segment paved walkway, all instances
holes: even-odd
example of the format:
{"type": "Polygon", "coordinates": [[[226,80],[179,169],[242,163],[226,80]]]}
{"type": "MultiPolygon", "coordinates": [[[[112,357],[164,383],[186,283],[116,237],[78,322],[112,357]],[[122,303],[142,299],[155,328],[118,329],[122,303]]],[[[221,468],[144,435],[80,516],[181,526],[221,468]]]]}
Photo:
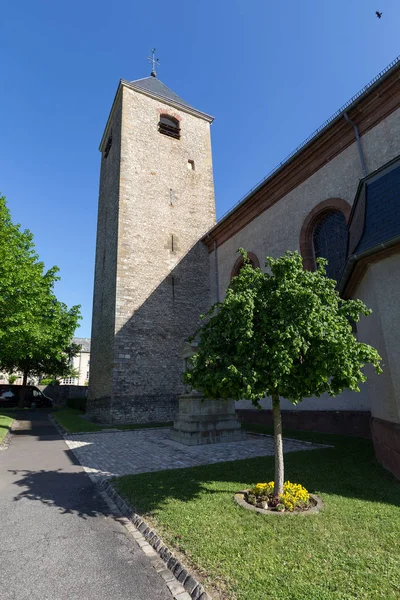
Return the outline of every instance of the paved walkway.
{"type": "Polygon", "coordinates": [[[91,481],[49,421],[46,413],[22,413],[25,421],[21,421],[8,449],[0,451],[0,567],[1,571],[0,600],[170,600],[173,596],[134,540],[126,535],[124,527],[114,519],[91,481]]]}
{"type": "MultiPolygon", "coordinates": [[[[86,471],[95,479],[101,479],[116,476],[180,468],[261,456],[269,456],[274,454],[274,444],[272,436],[248,436],[247,440],[236,442],[199,446],[185,446],[170,439],[170,429],[146,429],[130,431],[72,434],[66,435],[66,442],[86,471]]],[[[286,439],[284,443],[284,452],[289,452],[310,450],[326,446],[296,440],[286,439]]]]}

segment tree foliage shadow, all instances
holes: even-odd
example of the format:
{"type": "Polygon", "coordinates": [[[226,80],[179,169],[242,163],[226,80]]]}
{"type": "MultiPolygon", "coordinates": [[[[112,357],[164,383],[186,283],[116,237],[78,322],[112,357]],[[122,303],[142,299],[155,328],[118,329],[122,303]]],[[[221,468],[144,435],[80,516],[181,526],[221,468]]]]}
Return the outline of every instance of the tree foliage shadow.
{"type": "MultiPolygon", "coordinates": [[[[359,438],[347,438],[331,448],[306,451],[292,452],[285,454],[285,479],[304,485],[311,493],[330,494],[354,499],[400,506],[400,483],[377,463],[371,441],[359,438]]],[[[203,495],[221,494],[226,493],[231,495],[258,482],[274,480],[274,457],[270,456],[171,470],[127,476],[114,480],[115,486],[130,502],[138,512],[151,514],[172,500],[188,502],[203,495]]]]}
{"type": "Polygon", "coordinates": [[[65,472],[60,469],[54,470],[10,470],[9,472],[21,478],[14,481],[14,485],[20,487],[21,491],[14,497],[14,501],[18,502],[23,500],[38,501],[51,508],[55,508],[60,514],[73,514],[85,519],[100,516],[104,517],[112,514],[108,506],[99,493],[96,485],[92,483],[84,472],[65,472]]]}

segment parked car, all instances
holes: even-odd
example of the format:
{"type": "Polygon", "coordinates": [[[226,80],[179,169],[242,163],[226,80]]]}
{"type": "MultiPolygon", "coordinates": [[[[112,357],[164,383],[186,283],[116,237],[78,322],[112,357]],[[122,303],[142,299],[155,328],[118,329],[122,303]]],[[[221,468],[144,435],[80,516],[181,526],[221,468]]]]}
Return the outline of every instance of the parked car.
{"type": "MultiPolygon", "coordinates": [[[[21,390],[23,386],[22,385],[0,384],[0,408],[7,408],[18,407],[19,403],[21,390]]],[[[52,399],[42,393],[36,386],[28,385],[25,389],[25,405],[29,407],[50,408],[54,405],[52,399]]]]}

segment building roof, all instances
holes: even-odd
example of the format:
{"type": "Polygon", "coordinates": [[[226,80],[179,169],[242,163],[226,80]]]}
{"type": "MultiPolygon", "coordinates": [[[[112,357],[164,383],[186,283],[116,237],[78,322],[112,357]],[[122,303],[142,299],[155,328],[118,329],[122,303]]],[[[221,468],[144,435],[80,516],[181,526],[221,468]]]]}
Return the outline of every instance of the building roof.
{"type": "Polygon", "coordinates": [[[153,76],[150,76],[145,78],[130,82],[136,89],[138,89],[149,92],[167,100],[169,100],[175,103],[185,106],[189,108],[194,108],[184,100],[163,83],[160,80],[153,76]]]}
{"type": "Polygon", "coordinates": [[[162,82],[154,76],[151,76],[146,78],[133,81],[129,81],[121,80],[120,84],[124,85],[136,91],[140,92],[153,98],[158,99],[178,109],[204,119],[205,120],[211,123],[214,119],[213,117],[191,106],[162,82]]]}
{"type": "Polygon", "coordinates": [[[202,239],[211,252],[215,242],[217,246],[222,244],[255,218],[282,198],[355,141],[353,129],[344,118],[346,113],[357,125],[361,137],[400,106],[400,57],[397,58],[337,111],[262,180],[243,198],[228,211],[202,239]]]}
{"type": "Polygon", "coordinates": [[[344,293],[345,297],[349,297],[354,291],[358,282],[362,277],[368,264],[375,262],[399,250],[400,234],[400,157],[396,157],[360,181],[348,223],[349,233],[348,256],[346,264],[338,289],[344,293]]]}
{"type": "Polygon", "coordinates": [[[76,337],[71,339],[73,343],[81,346],[81,352],[90,352],[91,346],[91,339],[89,338],[78,338],[76,337]]]}
{"type": "Polygon", "coordinates": [[[398,166],[370,183],[366,182],[365,199],[365,214],[364,229],[360,240],[355,251],[357,253],[363,252],[372,247],[383,243],[400,234],[400,166],[398,166]]]}
{"type": "Polygon", "coordinates": [[[213,123],[214,117],[193,107],[184,100],[169,88],[162,82],[154,76],[144,78],[134,81],[128,81],[121,78],[113,103],[103,134],[98,150],[103,151],[107,138],[112,116],[117,105],[117,101],[120,96],[123,87],[127,87],[137,92],[142,93],[155,99],[160,100],[182,111],[203,119],[209,123],[213,123]]]}

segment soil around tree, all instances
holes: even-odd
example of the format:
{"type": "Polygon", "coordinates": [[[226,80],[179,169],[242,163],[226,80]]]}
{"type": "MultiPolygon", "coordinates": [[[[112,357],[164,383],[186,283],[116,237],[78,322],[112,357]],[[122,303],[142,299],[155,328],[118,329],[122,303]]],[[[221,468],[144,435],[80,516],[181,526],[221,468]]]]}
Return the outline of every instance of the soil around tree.
{"type": "Polygon", "coordinates": [[[318,496],[310,493],[310,499],[309,506],[303,510],[298,508],[292,511],[280,511],[273,508],[262,508],[249,503],[245,500],[246,495],[249,490],[242,490],[234,495],[235,502],[240,506],[248,510],[268,515],[304,515],[318,514],[324,507],[322,499],[318,496]]]}

